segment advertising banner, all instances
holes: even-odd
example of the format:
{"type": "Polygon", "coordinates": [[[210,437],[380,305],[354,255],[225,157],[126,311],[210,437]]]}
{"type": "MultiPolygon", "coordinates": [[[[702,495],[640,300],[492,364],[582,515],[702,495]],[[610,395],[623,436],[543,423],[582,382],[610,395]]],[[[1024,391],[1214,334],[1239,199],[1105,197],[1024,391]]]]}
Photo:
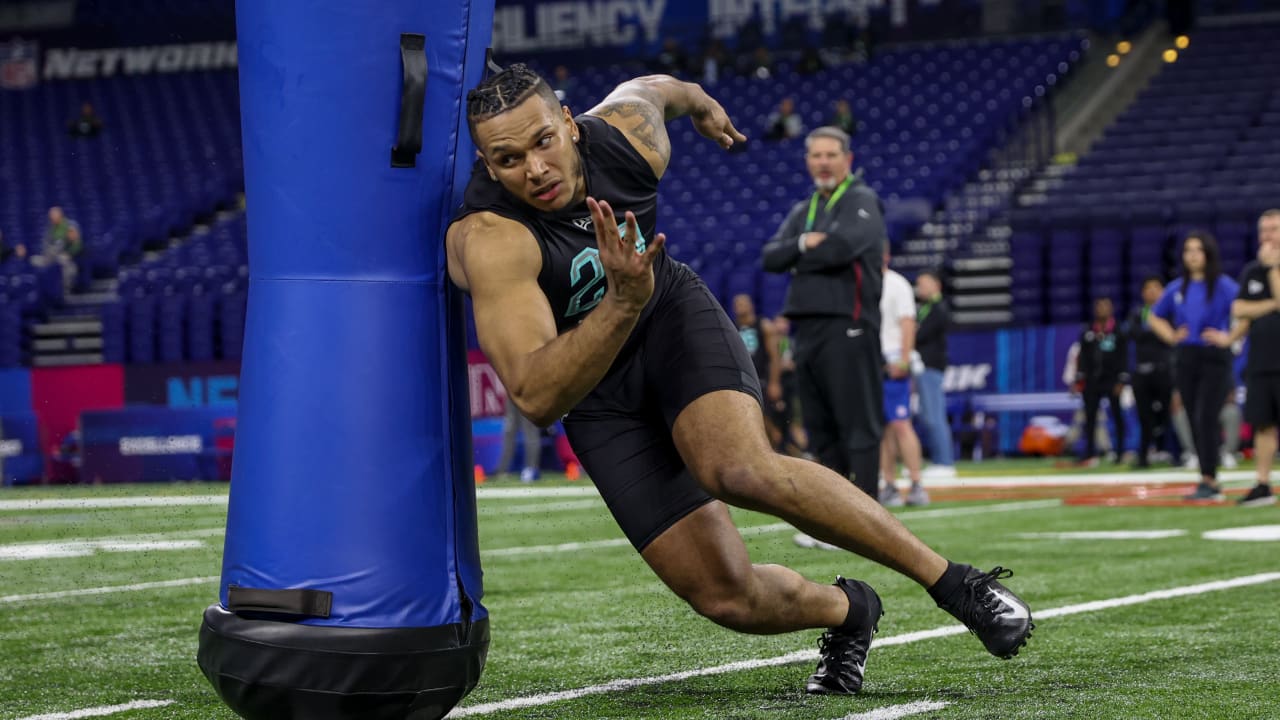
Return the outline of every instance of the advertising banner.
{"type": "Polygon", "coordinates": [[[179,408],[132,406],[123,409],[84,412],[81,419],[82,445],[82,481],[91,483],[146,482],[181,480],[228,480],[234,444],[235,408],[179,408]]]}
{"type": "MultiPolygon", "coordinates": [[[[31,373],[32,408],[38,419],[40,448],[44,453],[51,454],[61,446],[68,433],[75,429],[81,413],[86,411],[118,408],[124,405],[123,379],[124,371],[121,365],[100,365],[54,368],[34,368],[31,373]]],[[[73,467],[61,463],[50,468],[49,479],[55,482],[71,482],[75,480],[73,467]]]]}
{"type": "Polygon", "coordinates": [[[37,482],[42,478],[44,467],[44,457],[40,450],[37,417],[31,413],[18,414],[0,414],[0,485],[28,484],[37,482]]]}
{"type": "Polygon", "coordinates": [[[238,400],[240,364],[234,361],[153,365],[132,365],[125,368],[124,384],[125,399],[128,404],[160,405],[175,408],[221,407],[235,408],[238,400]]]}

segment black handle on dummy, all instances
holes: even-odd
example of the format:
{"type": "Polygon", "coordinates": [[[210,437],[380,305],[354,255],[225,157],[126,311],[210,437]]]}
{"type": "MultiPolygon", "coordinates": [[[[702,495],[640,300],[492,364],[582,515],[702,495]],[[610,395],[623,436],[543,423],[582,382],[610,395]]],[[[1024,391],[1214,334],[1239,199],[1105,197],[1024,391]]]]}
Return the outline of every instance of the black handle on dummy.
{"type": "Polygon", "coordinates": [[[412,168],[416,166],[416,157],[422,150],[422,133],[428,66],[425,51],[425,36],[421,34],[403,33],[400,38],[403,78],[396,144],[391,148],[391,166],[397,168],[412,168]]]}

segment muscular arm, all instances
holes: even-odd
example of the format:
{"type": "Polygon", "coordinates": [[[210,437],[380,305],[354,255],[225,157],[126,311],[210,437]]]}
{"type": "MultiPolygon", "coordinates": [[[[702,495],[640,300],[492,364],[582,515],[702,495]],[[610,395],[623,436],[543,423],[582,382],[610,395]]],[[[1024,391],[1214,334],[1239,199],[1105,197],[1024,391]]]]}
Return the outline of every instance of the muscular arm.
{"type": "Polygon", "coordinates": [[[552,310],[536,279],[541,268],[541,256],[535,239],[523,225],[490,213],[475,213],[451,226],[447,235],[449,274],[456,284],[471,294],[479,342],[519,410],[539,426],[549,426],[576,405],[603,377],[635,325],[643,305],[635,307],[622,303],[610,288],[598,306],[576,328],[558,336],[552,310]]]}
{"type": "Polygon", "coordinates": [[[681,81],[668,75],[652,75],[635,78],[620,84],[597,106],[587,113],[599,117],[623,132],[635,148],[649,163],[657,177],[661,178],[670,162],[671,146],[665,126],[666,122],[686,115],[691,117],[700,133],[714,140],[726,149],[736,142],[743,142],[747,139],[734,128],[723,108],[697,84],[681,81]]]}
{"type": "Polygon", "coordinates": [[[899,320],[900,328],[902,336],[902,360],[909,362],[911,354],[916,350],[916,341],[917,323],[914,317],[906,316],[899,320]]]}

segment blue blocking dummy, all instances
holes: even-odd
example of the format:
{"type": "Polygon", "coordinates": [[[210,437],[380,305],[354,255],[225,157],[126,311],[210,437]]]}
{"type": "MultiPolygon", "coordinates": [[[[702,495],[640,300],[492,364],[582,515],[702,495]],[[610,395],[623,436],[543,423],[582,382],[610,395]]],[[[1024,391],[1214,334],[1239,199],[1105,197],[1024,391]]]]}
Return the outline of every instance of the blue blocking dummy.
{"type": "Polygon", "coordinates": [[[200,634],[199,666],[230,708],[248,720],[440,719],[478,683],[489,643],[477,540],[461,299],[447,281],[443,236],[452,211],[458,205],[473,155],[465,124],[465,91],[481,80],[494,0],[241,0],[237,14],[251,276],[237,437],[219,601],[205,611],[200,634]]]}

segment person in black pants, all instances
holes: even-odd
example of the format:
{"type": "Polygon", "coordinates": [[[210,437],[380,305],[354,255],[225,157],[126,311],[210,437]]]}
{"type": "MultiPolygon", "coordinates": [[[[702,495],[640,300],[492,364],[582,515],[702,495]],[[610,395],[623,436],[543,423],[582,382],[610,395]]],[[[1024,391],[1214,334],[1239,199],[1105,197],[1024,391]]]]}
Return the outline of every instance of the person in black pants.
{"type": "Polygon", "coordinates": [[[1259,247],[1256,261],[1249,264],[1241,274],[1239,296],[1233,304],[1233,315],[1248,326],[1245,417],[1253,429],[1257,483],[1239,502],[1246,506],[1258,506],[1276,503],[1276,497],[1271,487],[1270,474],[1279,443],[1276,426],[1280,424],[1280,210],[1272,209],[1263,213],[1258,222],[1259,247]]]}
{"type": "Polygon", "coordinates": [[[1163,448],[1166,427],[1170,421],[1170,408],[1172,389],[1171,351],[1168,345],[1155,334],[1148,323],[1154,307],[1164,293],[1164,285],[1160,277],[1150,276],[1144,280],[1141,288],[1142,306],[1134,309],[1126,322],[1125,337],[1134,342],[1135,358],[1131,379],[1140,427],[1140,441],[1137,453],[1137,468],[1150,467],[1149,453],[1152,447],[1163,448]]]}
{"type": "Polygon", "coordinates": [[[793,274],[784,309],[794,326],[798,394],[811,452],[826,466],[846,477],[873,498],[878,496],[879,448],[883,432],[882,401],[883,396],[879,306],[882,281],[882,250],[888,238],[878,195],[851,171],[853,158],[847,134],[832,126],[813,130],[806,139],[806,163],[817,188],[811,197],[796,204],[762,254],[765,271],[793,274]]]}
{"type": "Polygon", "coordinates": [[[1219,501],[1225,498],[1216,477],[1221,440],[1220,411],[1230,386],[1232,354],[1228,348],[1243,335],[1248,326],[1242,323],[1231,329],[1231,305],[1238,292],[1238,285],[1232,278],[1222,275],[1219,249],[1215,238],[1207,232],[1198,231],[1188,234],[1183,243],[1181,277],[1170,283],[1149,317],[1150,328],[1167,344],[1176,346],[1176,384],[1191,422],[1193,441],[1197,451],[1201,482],[1187,500],[1219,501]]]}
{"type": "Polygon", "coordinates": [[[1108,297],[1095,300],[1094,321],[1081,333],[1076,380],[1081,383],[1085,414],[1084,434],[1086,441],[1082,460],[1086,463],[1096,463],[1097,455],[1095,435],[1101,400],[1107,398],[1115,427],[1115,448],[1117,456],[1123,455],[1125,435],[1124,417],[1120,405],[1120,394],[1128,380],[1127,367],[1127,348],[1119,331],[1114,316],[1113,302],[1108,297]]]}

